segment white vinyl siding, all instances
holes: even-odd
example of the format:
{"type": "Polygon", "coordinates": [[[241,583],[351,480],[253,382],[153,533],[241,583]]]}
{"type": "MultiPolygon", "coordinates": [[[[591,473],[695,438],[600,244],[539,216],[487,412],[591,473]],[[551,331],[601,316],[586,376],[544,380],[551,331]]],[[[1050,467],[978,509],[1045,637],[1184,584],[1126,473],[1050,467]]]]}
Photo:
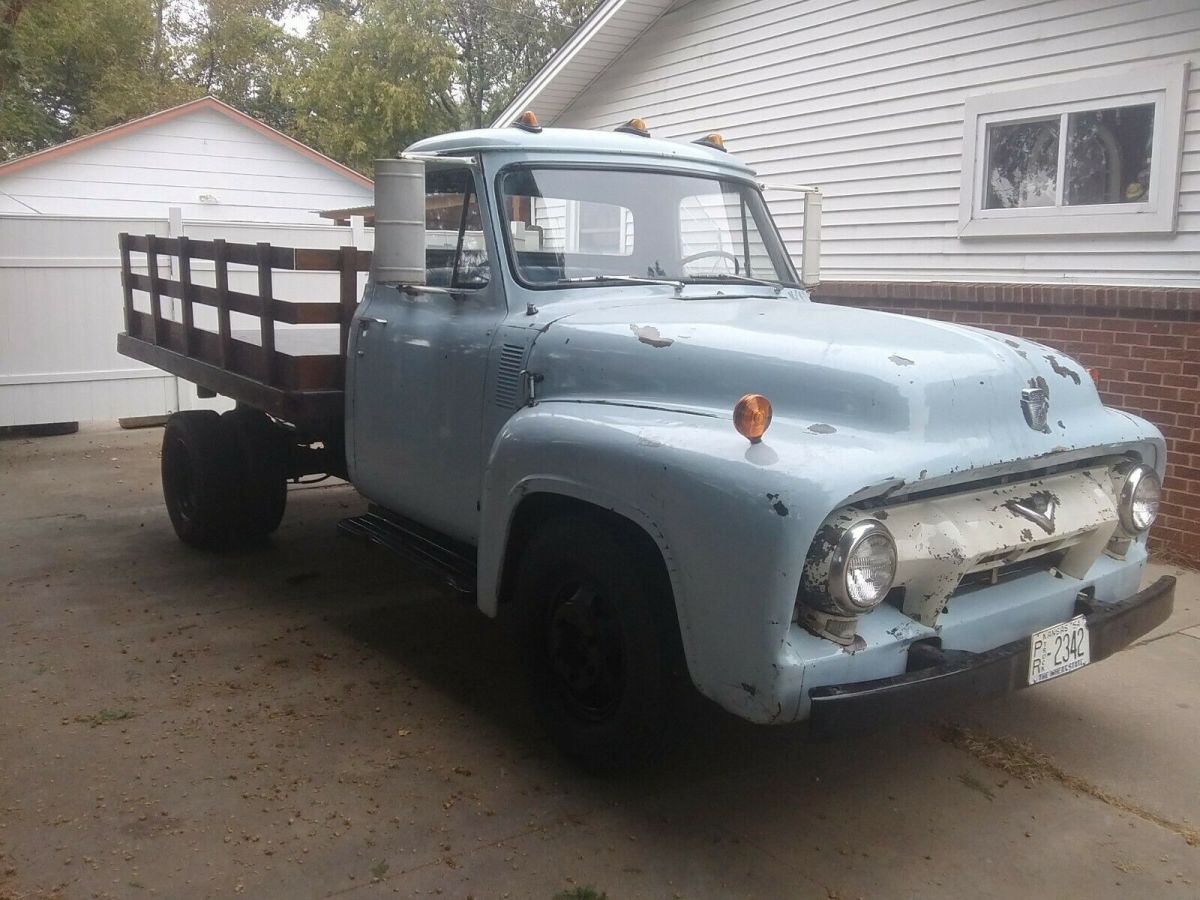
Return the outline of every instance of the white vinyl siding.
{"type": "MultiPolygon", "coordinates": [[[[1110,2],[1103,0],[905,0],[884,3],[877,0],[697,0],[676,4],[554,120],[553,125],[610,129],[636,115],[645,119],[656,137],[694,139],[717,130],[732,151],[770,183],[818,183],[823,191],[822,267],[824,280],[953,280],[1102,283],[1177,286],[1200,286],[1200,5],[1193,0],[1110,2]],[[960,239],[958,229],[965,99],[978,95],[1122,74],[1141,66],[1190,61],[1185,104],[1176,232],[1168,235],[1066,235],[960,239]]],[[[802,197],[778,192],[767,197],[794,255],[799,253],[802,197]]]]}
{"type": "Polygon", "coordinates": [[[546,110],[548,119],[564,107],[612,62],[629,45],[635,42],[671,4],[671,0],[621,0],[596,8],[578,30],[524,89],[513,100],[502,114],[498,123],[506,126],[528,108],[546,110]]]}
{"type": "Polygon", "coordinates": [[[7,175],[0,170],[0,213],[85,216],[164,216],[168,207],[179,207],[185,217],[211,220],[319,223],[318,210],[370,205],[374,200],[371,189],[215,110],[202,108],[26,167],[7,175]]]}

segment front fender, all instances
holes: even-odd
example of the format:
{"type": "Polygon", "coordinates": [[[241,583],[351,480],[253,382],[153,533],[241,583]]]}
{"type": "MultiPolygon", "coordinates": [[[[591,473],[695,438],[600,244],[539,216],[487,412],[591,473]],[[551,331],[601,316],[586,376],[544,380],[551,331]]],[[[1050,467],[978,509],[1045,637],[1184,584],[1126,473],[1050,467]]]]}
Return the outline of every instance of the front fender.
{"type": "Polygon", "coordinates": [[[517,506],[529,494],[548,492],[581,500],[620,514],[645,530],[659,547],[670,576],[683,645],[691,678],[699,690],[732,712],[757,721],[770,721],[781,713],[773,699],[777,664],[789,632],[801,567],[821,513],[799,516],[792,513],[800,497],[789,475],[772,466],[778,459],[766,445],[750,446],[727,419],[640,407],[559,402],[542,404],[518,412],[503,427],[493,444],[483,483],[479,553],[479,606],[494,616],[510,528],[517,506]]]}
{"type": "Polygon", "coordinates": [[[910,493],[941,490],[1051,464],[1066,465],[1129,450],[1162,467],[1161,437],[1143,421],[1102,408],[1082,432],[1089,439],[1031,460],[1012,455],[1010,445],[985,434],[964,433],[946,442],[844,429],[806,427],[784,420],[775,423],[761,444],[751,445],[735,431],[728,416],[603,402],[546,401],[515,413],[496,436],[484,475],[478,564],[480,609],[494,616],[512,517],[523,498],[538,491],[560,494],[610,509],[642,527],[660,548],[670,577],[690,676],[699,690],[729,711],[756,722],[793,718],[797,710],[783,708],[799,695],[786,670],[797,654],[791,623],[801,571],[815,533],[832,510],[869,498],[899,500],[910,493]]]}

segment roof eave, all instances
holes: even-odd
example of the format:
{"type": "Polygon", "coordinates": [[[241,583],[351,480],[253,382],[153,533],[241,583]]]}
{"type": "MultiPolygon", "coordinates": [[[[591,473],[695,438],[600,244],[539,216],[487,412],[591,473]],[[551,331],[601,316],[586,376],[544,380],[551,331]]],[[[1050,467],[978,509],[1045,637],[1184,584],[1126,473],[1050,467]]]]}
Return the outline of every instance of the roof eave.
{"type": "Polygon", "coordinates": [[[13,174],[21,170],[145,128],[203,108],[213,109],[353,181],[364,187],[373,188],[373,180],[224,102],[212,96],[205,96],[123,123],[0,163],[0,176],[13,174]]]}
{"type": "MultiPolygon", "coordinates": [[[[628,0],[604,0],[589,15],[570,38],[557,50],[493,122],[491,127],[496,128],[508,126],[524,111],[534,106],[540,94],[571,62],[575,57],[611,20],[625,5],[628,0]]],[[[664,10],[670,7],[671,3],[665,3],[664,10]]]]}

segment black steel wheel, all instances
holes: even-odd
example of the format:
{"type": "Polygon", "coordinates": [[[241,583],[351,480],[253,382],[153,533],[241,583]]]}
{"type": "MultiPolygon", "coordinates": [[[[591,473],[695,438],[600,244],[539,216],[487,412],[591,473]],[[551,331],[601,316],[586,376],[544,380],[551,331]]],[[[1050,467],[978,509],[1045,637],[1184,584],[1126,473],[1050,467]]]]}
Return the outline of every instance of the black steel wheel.
{"type": "Polygon", "coordinates": [[[555,743],[566,754],[592,770],[620,769],[641,765],[662,755],[676,734],[685,674],[671,591],[656,548],[615,523],[568,515],[548,521],[531,537],[519,562],[515,595],[534,705],[555,743]]]}
{"type": "Polygon", "coordinates": [[[619,705],[625,686],[625,639],[616,613],[600,585],[585,576],[577,580],[566,579],[558,593],[547,603],[545,644],[561,701],[575,718],[585,721],[601,722],[619,705]]]}
{"type": "Polygon", "coordinates": [[[234,481],[232,449],[215,411],[181,411],[170,416],[163,434],[161,469],[164,499],[175,533],[185,543],[203,549],[214,549],[228,543],[234,481]]]}

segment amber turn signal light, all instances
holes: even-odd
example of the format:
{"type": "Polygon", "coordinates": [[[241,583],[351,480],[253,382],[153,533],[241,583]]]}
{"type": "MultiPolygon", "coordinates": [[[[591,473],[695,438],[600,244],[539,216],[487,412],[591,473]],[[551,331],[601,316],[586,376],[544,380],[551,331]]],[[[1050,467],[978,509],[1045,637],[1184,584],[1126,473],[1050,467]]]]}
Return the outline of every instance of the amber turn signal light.
{"type": "Polygon", "coordinates": [[[516,127],[529,132],[538,133],[542,131],[542,127],[539,122],[535,114],[532,110],[525,110],[515,123],[516,127]]]}
{"type": "Polygon", "coordinates": [[[724,152],[727,152],[722,136],[718,133],[713,133],[695,141],[694,143],[724,152]]]}
{"type": "Polygon", "coordinates": [[[734,407],[733,416],[734,425],[737,431],[753,443],[759,443],[772,421],[772,408],[770,402],[765,396],[758,394],[745,394],[734,407]]]}
{"type": "Polygon", "coordinates": [[[1089,375],[1097,388],[1101,386],[1102,373],[1100,369],[1095,367],[1087,369],[1089,375]]]}

